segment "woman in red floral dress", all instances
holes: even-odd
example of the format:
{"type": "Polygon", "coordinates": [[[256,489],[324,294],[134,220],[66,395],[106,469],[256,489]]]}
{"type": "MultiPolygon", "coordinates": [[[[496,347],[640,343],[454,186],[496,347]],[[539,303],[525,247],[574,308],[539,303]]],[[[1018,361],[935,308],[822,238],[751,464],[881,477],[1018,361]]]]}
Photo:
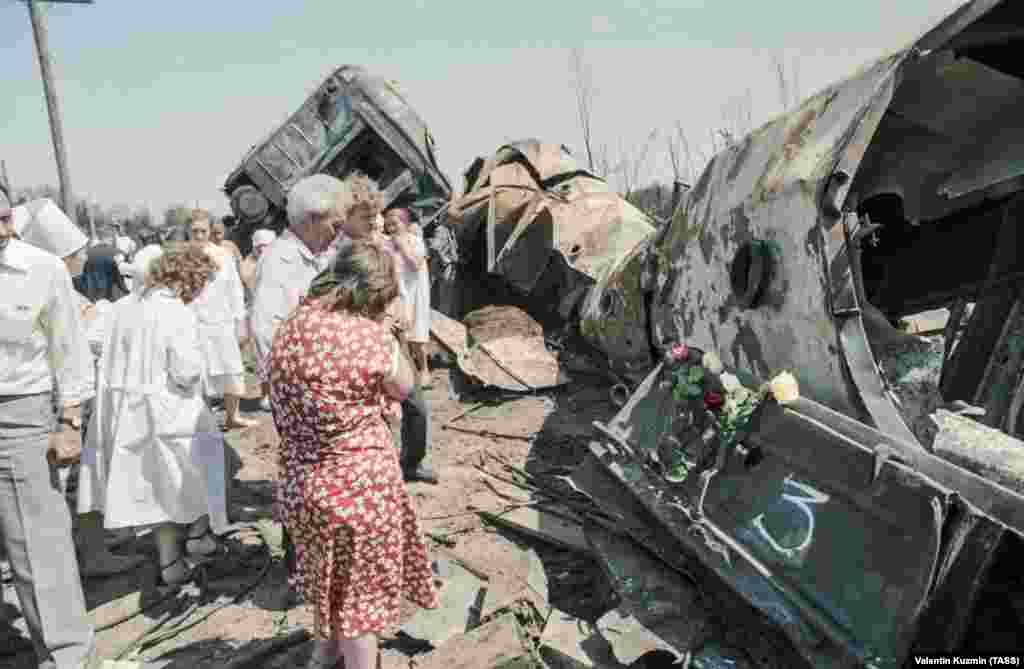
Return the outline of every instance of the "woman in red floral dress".
{"type": "Polygon", "coordinates": [[[274,339],[271,356],[271,404],[275,425],[281,439],[281,471],[275,507],[277,519],[285,525],[296,550],[290,582],[315,609],[315,637],[323,642],[317,655],[331,663],[340,653],[347,669],[371,669],[377,656],[377,634],[398,621],[400,599],[404,595],[423,608],[437,608],[438,595],[411,499],[407,493],[386,418],[413,386],[413,370],[396,338],[384,323],[385,313],[398,294],[397,277],[391,256],[376,245],[359,242],[340,252],[329,271],[317,279],[310,295],[282,325],[274,339]]]}

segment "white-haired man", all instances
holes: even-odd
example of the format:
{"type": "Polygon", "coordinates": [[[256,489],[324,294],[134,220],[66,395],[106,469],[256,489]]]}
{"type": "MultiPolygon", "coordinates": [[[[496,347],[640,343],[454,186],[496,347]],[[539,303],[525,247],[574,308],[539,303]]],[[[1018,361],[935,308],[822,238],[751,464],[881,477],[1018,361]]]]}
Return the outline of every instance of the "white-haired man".
{"type": "Polygon", "coordinates": [[[0,292],[0,535],[13,572],[15,587],[41,668],[76,669],[86,666],[95,637],[86,611],[71,533],[71,517],[62,495],[52,484],[50,462],[61,453],[74,453],[81,438],[81,402],[91,388],[88,382],[92,362],[70,274],[62,259],[17,239],[9,193],[0,185],[0,281],[5,289],[0,292]],[[55,433],[53,403],[54,393],[60,410],[55,433]]]}
{"type": "Polygon", "coordinates": [[[306,294],[313,279],[329,265],[332,254],[338,247],[332,245],[338,236],[339,214],[337,210],[337,197],[344,187],[341,181],[328,175],[318,174],[299,180],[288,193],[287,212],[289,227],[268,249],[259,262],[253,291],[250,316],[251,332],[258,362],[258,374],[263,385],[263,395],[268,397],[269,375],[268,363],[274,331],[299,303],[306,294]]]}

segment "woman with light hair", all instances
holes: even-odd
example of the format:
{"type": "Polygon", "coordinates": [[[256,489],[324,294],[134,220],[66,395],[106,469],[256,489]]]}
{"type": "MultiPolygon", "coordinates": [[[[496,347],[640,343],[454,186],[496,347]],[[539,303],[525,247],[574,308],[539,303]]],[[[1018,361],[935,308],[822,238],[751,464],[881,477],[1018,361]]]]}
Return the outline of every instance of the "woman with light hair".
{"type": "Polygon", "coordinates": [[[246,392],[240,342],[245,338],[244,324],[246,319],[244,290],[233,259],[228,253],[211,241],[211,216],[206,210],[196,209],[191,212],[189,223],[190,240],[201,245],[220,268],[208,287],[192,302],[191,307],[196,313],[200,329],[200,341],[205,361],[203,391],[209,401],[223,397],[225,416],[225,429],[247,428],[256,425],[255,421],[241,416],[239,412],[240,399],[246,392]]]}
{"type": "Polygon", "coordinates": [[[226,238],[227,230],[226,226],[222,220],[211,221],[210,230],[210,239],[211,243],[217,246],[227,253],[234,260],[236,267],[239,271],[242,260],[242,255],[240,250],[234,241],[226,238]]]}
{"type": "Polygon", "coordinates": [[[418,371],[418,384],[425,389],[431,386],[430,368],[427,363],[426,346],[429,341],[430,323],[430,286],[426,247],[419,226],[412,222],[408,210],[394,207],[384,215],[384,232],[390,239],[395,251],[401,259],[399,266],[402,280],[402,298],[405,303],[403,315],[408,325],[407,336],[414,362],[418,371]]]}
{"type": "Polygon", "coordinates": [[[101,512],[107,529],[154,527],[160,561],[159,583],[170,587],[189,581],[192,572],[185,556],[198,563],[224,552],[214,533],[223,533],[227,525],[224,439],[201,395],[204,363],[198,338],[199,325],[190,305],[220,269],[200,245],[178,245],[149,260],[144,279],[145,291],[115,303],[106,331],[98,373],[99,389],[83,455],[78,504],[80,513],[101,512]]]}

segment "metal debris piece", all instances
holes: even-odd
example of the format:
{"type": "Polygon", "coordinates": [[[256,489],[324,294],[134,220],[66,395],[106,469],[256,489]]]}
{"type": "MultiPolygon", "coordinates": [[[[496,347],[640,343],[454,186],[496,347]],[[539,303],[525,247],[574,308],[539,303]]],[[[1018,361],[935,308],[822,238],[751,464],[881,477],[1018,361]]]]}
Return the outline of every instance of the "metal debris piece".
{"type": "Polygon", "coordinates": [[[566,384],[570,379],[559,367],[556,356],[547,349],[542,335],[531,337],[512,336],[494,339],[471,346],[469,332],[465,325],[434,310],[432,314],[431,333],[455,358],[457,366],[469,378],[484,385],[512,391],[525,392],[566,384]]]}
{"type": "Polygon", "coordinates": [[[425,655],[417,656],[415,661],[417,669],[481,669],[498,667],[527,654],[528,650],[523,641],[523,635],[514,615],[509,613],[451,640],[443,646],[425,655]]]}
{"type": "Polygon", "coordinates": [[[420,610],[405,624],[401,627],[401,632],[411,638],[428,642],[437,647],[449,640],[453,637],[466,631],[481,590],[486,590],[480,580],[460,565],[454,563],[450,565],[449,573],[441,592],[441,607],[436,610],[420,610]]]}
{"type": "Polygon", "coordinates": [[[940,409],[933,414],[932,418],[940,430],[933,445],[935,454],[1024,495],[1024,441],[1010,436],[994,428],[989,427],[969,418],[940,409]]]}

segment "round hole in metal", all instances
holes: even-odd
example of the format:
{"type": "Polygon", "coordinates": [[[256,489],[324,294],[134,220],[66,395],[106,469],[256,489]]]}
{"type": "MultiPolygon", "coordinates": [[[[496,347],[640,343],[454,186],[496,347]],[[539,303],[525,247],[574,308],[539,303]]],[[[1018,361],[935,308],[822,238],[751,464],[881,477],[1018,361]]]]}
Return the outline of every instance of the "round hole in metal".
{"type": "Polygon", "coordinates": [[[730,267],[730,284],[739,306],[744,309],[756,307],[763,294],[769,279],[770,259],[764,243],[759,240],[753,240],[742,244],[735,254],[730,267]]]}

